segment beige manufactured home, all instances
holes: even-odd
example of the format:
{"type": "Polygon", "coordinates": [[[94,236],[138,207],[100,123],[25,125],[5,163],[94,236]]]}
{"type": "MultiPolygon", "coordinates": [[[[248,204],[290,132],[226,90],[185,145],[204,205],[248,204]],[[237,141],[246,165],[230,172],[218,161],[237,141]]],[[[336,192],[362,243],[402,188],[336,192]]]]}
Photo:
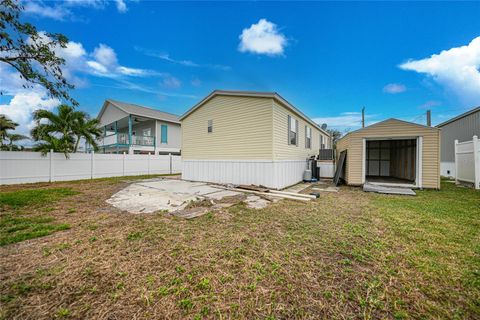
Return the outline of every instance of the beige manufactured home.
{"type": "Polygon", "coordinates": [[[218,91],[213,92],[180,117],[182,128],[182,159],[183,163],[182,178],[187,180],[225,183],[261,185],[278,189],[294,184],[302,180],[308,157],[318,155],[319,149],[332,147],[329,134],[323,130],[313,121],[276,93],[268,92],[218,91]]]}
{"type": "Polygon", "coordinates": [[[440,189],[440,132],[438,128],[430,127],[395,119],[389,119],[349,133],[337,142],[337,155],[339,159],[342,152],[346,152],[346,157],[343,175],[344,180],[350,185],[362,185],[367,182],[371,183],[401,185],[419,188],[427,188],[440,189]]]}

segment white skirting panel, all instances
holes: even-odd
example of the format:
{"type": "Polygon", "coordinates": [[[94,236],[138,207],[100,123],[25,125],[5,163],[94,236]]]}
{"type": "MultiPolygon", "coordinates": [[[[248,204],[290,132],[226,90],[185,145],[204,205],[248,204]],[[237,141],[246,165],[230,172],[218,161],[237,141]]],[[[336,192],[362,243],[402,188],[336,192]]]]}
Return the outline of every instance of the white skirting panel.
{"type": "Polygon", "coordinates": [[[455,177],[455,162],[441,162],[440,165],[440,171],[441,171],[440,175],[444,177],[448,177],[453,178],[455,177]]]}
{"type": "Polygon", "coordinates": [[[335,173],[335,169],[334,162],[332,161],[319,161],[318,163],[317,161],[317,166],[320,170],[320,178],[333,178],[335,173]]]}
{"type": "Polygon", "coordinates": [[[303,180],[303,173],[306,167],[306,160],[281,160],[277,161],[265,160],[183,160],[182,175],[182,179],[187,180],[220,183],[245,184],[262,185],[270,188],[281,189],[299,182],[303,180]]]}

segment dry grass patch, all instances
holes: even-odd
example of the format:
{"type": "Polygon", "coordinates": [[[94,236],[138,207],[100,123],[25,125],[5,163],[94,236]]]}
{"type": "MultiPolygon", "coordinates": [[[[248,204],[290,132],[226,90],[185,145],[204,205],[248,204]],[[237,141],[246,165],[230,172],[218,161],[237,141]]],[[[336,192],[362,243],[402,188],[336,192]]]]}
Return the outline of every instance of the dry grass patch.
{"type": "MultiPolygon", "coordinates": [[[[104,203],[107,198],[126,184],[122,181],[102,180],[58,184],[54,187],[69,187],[79,194],[59,199],[52,211],[44,212],[44,207],[28,207],[33,216],[50,216],[71,226],[69,230],[0,248],[0,288],[3,317],[15,319],[102,318],[242,318],[246,319],[345,318],[475,318],[478,314],[478,283],[472,284],[477,266],[479,241],[474,218],[448,219],[448,225],[432,213],[418,217],[419,203],[437,195],[439,201],[457,189],[421,192],[418,198],[392,197],[366,194],[357,189],[343,188],[339,194],[322,194],[320,199],[305,203],[282,200],[260,210],[248,209],[242,202],[192,220],[187,220],[163,214],[135,215],[120,212],[104,203]],[[458,228],[469,237],[456,245],[457,237],[438,238],[434,227],[458,228]],[[449,258],[439,259],[435,270],[423,269],[424,259],[432,261],[424,249],[443,252],[448,247],[449,258]],[[467,245],[469,249],[457,251],[456,246],[467,245]],[[416,234],[417,228],[422,228],[422,236],[416,234]],[[441,278],[434,276],[437,272],[445,273],[441,278]]],[[[465,191],[466,206],[456,214],[463,217],[479,205],[474,191],[465,191]]]]}

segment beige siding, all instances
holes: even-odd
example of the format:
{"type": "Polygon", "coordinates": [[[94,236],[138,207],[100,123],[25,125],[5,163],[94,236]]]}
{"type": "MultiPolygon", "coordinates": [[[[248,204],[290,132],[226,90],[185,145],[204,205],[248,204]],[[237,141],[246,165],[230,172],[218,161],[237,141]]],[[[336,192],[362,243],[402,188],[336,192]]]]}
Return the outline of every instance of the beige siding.
{"type": "Polygon", "coordinates": [[[353,132],[342,139],[337,144],[337,155],[343,150],[347,149],[346,179],[349,185],[358,185],[362,184],[362,166],[363,138],[412,137],[423,137],[423,148],[422,157],[423,164],[422,169],[423,173],[422,186],[426,188],[440,188],[440,130],[420,126],[396,120],[390,120],[371,126],[357,132],[353,132]]]}
{"type": "MultiPolygon", "coordinates": [[[[343,138],[337,141],[336,150],[336,156],[337,164],[340,156],[340,153],[348,148],[350,140],[350,135],[348,135],[343,138]]],[[[350,167],[349,165],[349,161],[345,161],[347,162],[344,164],[345,168],[345,178],[347,181],[348,183],[349,171],[350,167]]],[[[347,160],[348,160],[348,156],[347,155],[347,160]]]]}
{"type": "Polygon", "coordinates": [[[272,159],[272,126],[273,98],[223,96],[216,96],[182,120],[182,159],[222,159],[226,160],[247,159],[261,159],[268,160],[272,159]],[[208,134],[207,129],[208,120],[213,120],[213,132],[208,134]]]}
{"type": "Polygon", "coordinates": [[[299,116],[279,103],[274,100],[273,109],[273,155],[275,160],[302,160],[313,155],[317,155],[320,147],[320,135],[324,135],[325,148],[329,148],[330,141],[329,137],[299,116]],[[298,145],[288,145],[288,116],[290,115],[293,119],[298,120],[298,145]],[[305,126],[312,128],[312,137],[311,148],[305,148],[305,126]]]}

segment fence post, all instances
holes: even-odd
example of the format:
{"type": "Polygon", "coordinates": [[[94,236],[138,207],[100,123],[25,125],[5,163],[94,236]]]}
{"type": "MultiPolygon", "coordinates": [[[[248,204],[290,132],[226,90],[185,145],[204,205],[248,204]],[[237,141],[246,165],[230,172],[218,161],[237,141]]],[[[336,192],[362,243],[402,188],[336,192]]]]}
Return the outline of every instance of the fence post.
{"type": "Polygon", "coordinates": [[[54,178],[54,173],[53,156],[53,149],[51,149],[49,153],[49,182],[53,182],[54,178]]]}
{"type": "Polygon", "coordinates": [[[150,157],[151,153],[149,152],[148,151],[147,164],[147,175],[150,175],[150,157]]]}
{"type": "Polygon", "coordinates": [[[480,164],[479,145],[478,136],[474,135],[472,140],[473,142],[474,163],[474,170],[475,178],[474,176],[475,185],[475,189],[480,189],[480,164]]]}
{"type": "Polygon", "coordinates": [[[454,149],[455,167],[455,184],[458,184],[458,158],[457,154],[458,150],[458,139],[454,140],[454,149]]]}
{"type": "Polygon", "coordinates": [[[95,178],[94,177],[94,156],[95,152],[93,149],[91,152],[91,179],[95,178]]]}
{"type": "Polygon", "coordinates": [[[169,153],[169,169],[170,167],[169,171],[171,175],[172,173],[172,155],[173,154],[169,153]]]}
{"type": "Polygon", "coordinates": [[[122,176],[125,176],[126,164],[126,154],[127,153],[123,152],[123,159],[122,172],[122,176]]]}

